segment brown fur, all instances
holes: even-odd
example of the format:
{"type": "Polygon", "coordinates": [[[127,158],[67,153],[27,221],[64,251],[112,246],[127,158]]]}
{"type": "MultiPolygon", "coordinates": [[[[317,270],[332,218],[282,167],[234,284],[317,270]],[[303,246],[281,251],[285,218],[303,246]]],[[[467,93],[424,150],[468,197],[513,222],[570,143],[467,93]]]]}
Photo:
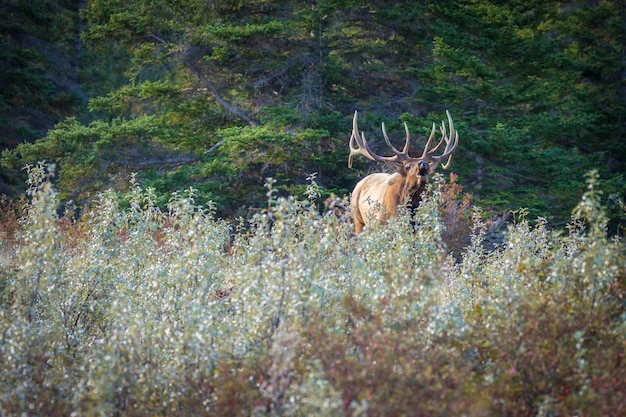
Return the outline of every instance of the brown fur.
{"type": "Polygon", "coordinates": [[[390,218],[396,216],[399,206],[407,205],[414,208],[418,206],[428,183],[428,173],[434,171],[436,164],[429,166],[427,170],[420,166],[421,161],[404,165],[393,174],[383,173],[371,174],[360,181],[355,188],[352,196],[351,203],[355,225],[355,232],[360,233],[366,225],[370,226],[376,220],[384,223],[390,218]]]}

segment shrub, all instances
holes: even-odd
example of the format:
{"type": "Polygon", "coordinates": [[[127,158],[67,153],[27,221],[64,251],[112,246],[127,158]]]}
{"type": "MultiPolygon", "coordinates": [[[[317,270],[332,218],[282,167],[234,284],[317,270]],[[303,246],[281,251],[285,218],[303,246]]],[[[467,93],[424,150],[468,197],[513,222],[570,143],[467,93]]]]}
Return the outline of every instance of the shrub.
{"type": "Polygon", "coordinates": [[[385,227],[374,227],[355,238],[344,200],[331,201],[323,215],[316,209],[318,197],[313,179],[305,199],[277,197],[273,179],[267,182],[268,207],[234,227],[214,217],[212,206],[198,206],[192,189],[173,194],[166,209],[158,209],[153,192],[131,180],[128,206],[121,206],[115,193],[106,192],[78,218],[58,215],[56,195],[44,166],[31,167],[31,188],[16,253],[15,274],[2,274],[0,322],[0,404],[5,415],[275,415],[619,415],[626,405],[623,387],[626,258],[622,241],[606,239],[606,224],[593,175],[566,234],[550,230],[541,218],[531,225],[522,210],[508,226],[503,242],[493,249],[485,247],[486,226],[478,209],[467,215],[470,242],[455,261],[445,243],[445,202],[451,195],[435,190],[414,214],[404,211],[385,227]]]}

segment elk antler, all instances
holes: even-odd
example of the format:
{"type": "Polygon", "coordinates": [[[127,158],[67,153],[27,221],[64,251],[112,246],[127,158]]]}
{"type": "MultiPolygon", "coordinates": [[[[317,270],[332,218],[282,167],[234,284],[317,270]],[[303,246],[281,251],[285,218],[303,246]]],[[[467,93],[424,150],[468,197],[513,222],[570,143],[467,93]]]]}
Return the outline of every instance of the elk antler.
{"type": "MultiPolygon", "coordinates": [[[[407,158],[409,158],[407,153],[401,153],[394,147],[390,143],[385,132],[385,139],[388,145],[396,155],[392,157],[385,157],[378,155],[371,150],[365,138],[365,136],[360,134],[357,123],[357,111],[355,110],[353,121],[353,127],[349,145],[350,147],[350,153],[348,161],[348,167],[352,168],[352,158],[356,155],[362,155],[372,160],[387,163],[396,163],[407,158]],[[355,147],[355,141],[357,146],[359,147],[355,147]]],[[[406,128],[407,138],[405,145],[404,150],[408,152],[408,147],[409,139],[408,128],[406,128]]],[[[384,130],[384,123],[383,125],[383,132],[384,130]]]]}
{"type": "Polygon", "coordinates": [[[446,110],[447,117],[449,122],[450,134],[448,138],[445,126],[443,120],[440,129],[442,134],[442,138],[436,146],[431,150],[429,150],[430,145],[435,132],[435,125],[433,122],[433,127],[430,136],[424,149],[424,151],[420,159],[428,159],[436,163],[438,163],[447,157],[448,159],[442,167],[445,169],[449,168],[454,152],[458,145],[459,136],[457,131],[455,129],[450,113],[446,110]],[[433,155],[445,140],[446,147],[442,155],[436,156],[433,155]]]}
{"type": "Polygon", "coordinates": [[[434,123],[429,137],[421,157],[419,158],[414,158],[409,155],[410,134],[406,122],[404,124],[406,135],[405,143],[402,152],[395,148],[391,143],[386,132],[384,121],[382,124],[382,130],[385,141],[387,145],[395,155],[394,156],[386,157],[375,154],[370,148],[365,138],[364,134],[359,134],[357,122],[357,111],[355,111],[353,121],[353,128],[350,140],[350,153],[348,161],[348,167],[352,168],[352,157],[361,154],[371,160],[380,162],[397,164],[407,161],[430,160],[437,164],[448,156],[447,162],[443,165],[444,170],[449,167],[453,154],[458,144],[458,133],[455,129],[449,112],[446,111],[449,123],[450,131],[450,137],[448,137],[443,120],[440,129],[442,134],[442,138],[434,148],[430,149],[432,141],[435,135],[436,127],[434,123]],[[444,153],[438,156],[433,155],[445,140],[446,146],[444,153]]]}

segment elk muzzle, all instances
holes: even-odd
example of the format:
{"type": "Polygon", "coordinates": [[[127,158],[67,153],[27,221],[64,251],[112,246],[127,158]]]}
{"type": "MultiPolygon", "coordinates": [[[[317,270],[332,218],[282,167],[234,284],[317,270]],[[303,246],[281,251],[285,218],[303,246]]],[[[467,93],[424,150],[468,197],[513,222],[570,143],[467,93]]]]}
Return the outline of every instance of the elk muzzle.
{"type": "Polygon", "coordinates": [[[407,173],[409,177],[414,177],[416,180],[416,185],[422,186],[428,183],[429,165],[426,161],[419,161],[415,164],[408,164],[406,167],[407,173]]]}

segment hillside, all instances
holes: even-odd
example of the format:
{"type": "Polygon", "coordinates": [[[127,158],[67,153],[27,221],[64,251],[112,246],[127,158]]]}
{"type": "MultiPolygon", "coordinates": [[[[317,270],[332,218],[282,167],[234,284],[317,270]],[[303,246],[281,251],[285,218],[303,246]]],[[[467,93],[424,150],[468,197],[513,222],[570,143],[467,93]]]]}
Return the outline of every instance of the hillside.
{"type": "Polygon", "coordinates": [[[3,34],[2,133],[4,190],[17,192],[23,165],[45,160],[59,165],[57,183],[63,201],[71,199],[83,206],[98,192],[110,188],[127,193],[131,174],[157,194],[157,204],[165,206],[172,192],[194,186],[199,203],[213,202],[222,218],[247,217],[264,205],[266,177],[274,178],[283,194],[302,194],[308,176],[314,173],[325,195],[346,195],[363,174],[384,168],[361,160],[353,170],[346,169],[351,116],[356,108],[361,114],[360,126],[380,152],[386,152],[379,125],[384,120],[393,141],[401,141],[404,120],[415,137],[426,136],[432,123],[439,123],[449,109],[462,138],[451,170],[459,175],[459,182],[486,211],[498,216],[525,206],[532,217],[543,216],[554,226],[566,223],[585,186],[585,174],[595,168],[599,173],[613,233],[617,233],[624,216],[618,201],[625,196],[624,165],[626,42],[623,26],[626,8],[621,2],[521,2],[453,1],[400,4],[377,1],[221,1],[120,2],[94,1],[4,2],[1,23],[3,34]]]}

